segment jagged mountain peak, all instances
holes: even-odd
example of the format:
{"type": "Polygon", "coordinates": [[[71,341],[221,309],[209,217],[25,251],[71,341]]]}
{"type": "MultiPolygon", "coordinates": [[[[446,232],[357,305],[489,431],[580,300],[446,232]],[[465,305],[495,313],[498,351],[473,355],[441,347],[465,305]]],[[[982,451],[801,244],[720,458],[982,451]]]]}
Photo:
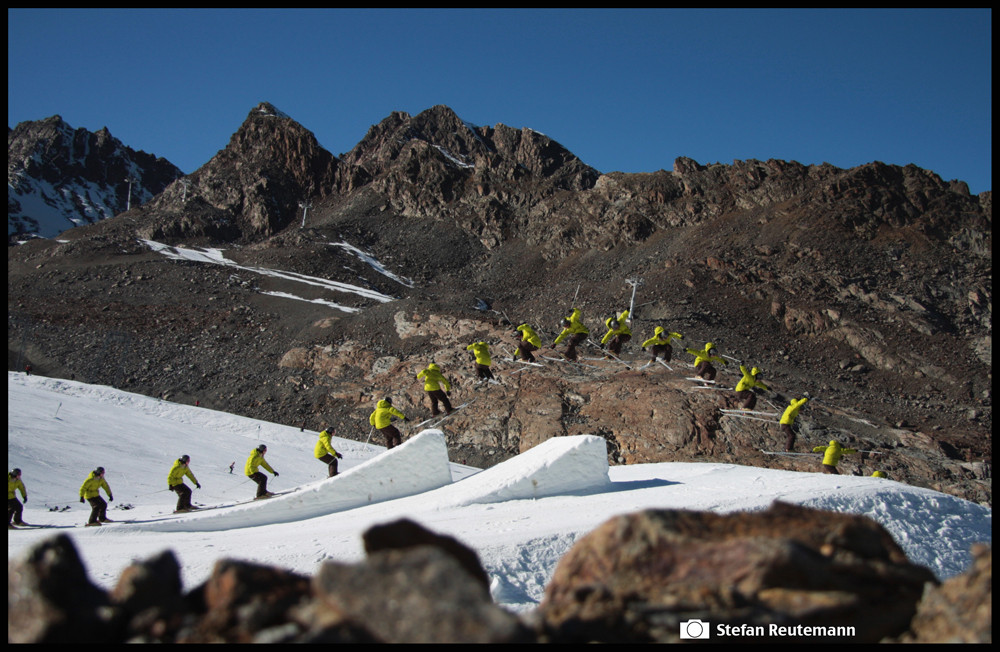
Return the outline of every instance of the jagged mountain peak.
{"type": "Polygon", "coordinates": [[[252,109],[224,149],[192,174],[167,189],[149,208],[150,216],[142,230],[148,237],[171,239],[175,238],[206,237],[216,240],[251,239],[270,236],[287,226],[295,217],[301,204],[330,193],[336,186],[337,158],[320,145],[313,133],[268,102],[261,102],[252,109]]]}
{"type": "Polygon", "coordinates": [[[128,147],[112,136],[106,126],[95,132],[70,126],[59,114],[41,120],[22,122],[8,132],[8,237],[20,238],[29,235],[52,237],[71,227],[98,221],[150,200],[183,173],[169,161],[128,147]]]}

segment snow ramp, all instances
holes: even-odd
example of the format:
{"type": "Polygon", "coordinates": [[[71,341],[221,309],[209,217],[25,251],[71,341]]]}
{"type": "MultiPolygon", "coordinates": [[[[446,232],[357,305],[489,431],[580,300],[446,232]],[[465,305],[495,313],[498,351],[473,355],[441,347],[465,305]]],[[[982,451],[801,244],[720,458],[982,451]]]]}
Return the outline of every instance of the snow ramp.
{"type": "Polygon", "coordinates": [[[441,430],[426,430],[398,446],[334,477],[301,487],[294,492],[265,500],[193,513],[187,516],[131,526],[147,530],[180,532],[216,531],[299,521],[422,493],[448,485],[452,480],[445,437],[441,430]]]}
{"type": "Polygon", "coordinates": [[[480,503],[490,503],[564,495],[581,495],[608,490],[611,485],[606,442],[602,437],[591,435],[554,437],[513,458],[460,481],[444,491],[451,493],[452,487],[457,498],[452,504],[456,506],[480,503]]]}

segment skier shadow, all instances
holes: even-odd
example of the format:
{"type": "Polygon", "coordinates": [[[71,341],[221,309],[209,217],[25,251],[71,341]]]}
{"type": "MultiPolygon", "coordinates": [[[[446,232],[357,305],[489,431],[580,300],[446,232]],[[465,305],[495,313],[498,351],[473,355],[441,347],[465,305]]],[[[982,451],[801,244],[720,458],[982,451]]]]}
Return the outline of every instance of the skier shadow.
{"type": "Polygon", "coordinates": [[[611,482],[611,486],[605,493],[614,492],[629,491],[654,488],[659,488],[674,485],[682,484],[683,483],[657,478],[643,480],[611,482]]]}

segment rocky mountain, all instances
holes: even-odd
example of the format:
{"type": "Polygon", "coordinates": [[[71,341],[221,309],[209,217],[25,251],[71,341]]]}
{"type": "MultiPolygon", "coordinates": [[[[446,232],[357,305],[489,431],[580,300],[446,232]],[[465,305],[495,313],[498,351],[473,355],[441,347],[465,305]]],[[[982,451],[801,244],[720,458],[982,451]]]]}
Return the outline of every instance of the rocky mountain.
{"type": "Polygon", "coordinates": [[[362,441],[372,435],[367,420],[377,400],[388,396],[414,422],[429,417],[429,405],[415,374],[433,360],[445,370],[455,402],[476,401],[446,422],[453,460],[488,467],[555,435],[601,434],[614,464],[702,459],[818,472],[819,458],[804,454],[834,438],[864,452],[843,458],[841,473],[868,474],[881,469],[891,478],[991,504],[992,193],[972,196],[962,181],[944,181],[931,171],[876,162],[850,169],[777,160],[706,164],[680,157],[670,169],[641,174],[599,173],[552,139],[526,128],[472,126],[441,105],[414,116],[396,112],[375,125],[351,151],[337,157],[322,149],[308,130],[267,103],[253,108],[224,151],[144,204],[110,220],[63,234],[62,242],[38,241],[8,249],[8,368],[19,369],[29,360],[34,370],[315,429],[328,425],[362,441]],[[628,366],[585,344],[581,365],[545,359],[541,368],[506,361],[516,345],[513,326],[529,322],[541,333],[549,358],[561,318],[580,307],[594,343],[604,335],[606,317],[632,306],[632,340],[621,353],[628,366]],[[752,415],[732,416],[739,363],[758,367],[770,389],[752,415]],[[699,348],[712,341],[726,360],[716,389],[694,383],[686,347],[699,348]],[[640,368],[649,359],[639,346],[658,326],[685,334],[669,365],[640,368]],[[796,455],[781,455],[784,440],[775,418],[793,397],[812,397],[799,415],[796,455]],[[477,384],[468,344],[489,341],[498,384],[477,384]]]}
{"type": "Polygon", "coordinates": [[[22,122],[8,132],[8,237],[21,238],[31,235],[50,238],[72,227],[93,223],[124,211],[130,206],[145,203],[182,175],[181,171],[166,160],[128,147],[112,136],[106,127],[94,133],[82,128],[73,129],[57,115],[40,121],[22,122]]]}

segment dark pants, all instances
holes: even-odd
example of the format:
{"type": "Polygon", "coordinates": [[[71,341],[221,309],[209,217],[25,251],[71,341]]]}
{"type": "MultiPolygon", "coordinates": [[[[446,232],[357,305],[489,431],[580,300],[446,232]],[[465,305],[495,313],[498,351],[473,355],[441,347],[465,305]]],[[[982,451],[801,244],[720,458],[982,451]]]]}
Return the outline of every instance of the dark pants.
{"type": "Polygon", "coordinates": [[[535,358],[531,353],[536,350],[539,348],[528,342],[523,341],[515,353],[523,360],[529,362],[535,362],[535,358]]]}
{"type": "Polygon", "coordinates": [[[619,356],[622,348],[624,344],[631,340],[631,336],[626,334],[619,334],[614,337],[609,344],[608,348],[614,355],[619,356]]]}
{"type": "Polygon", "coordinates": [[[833,474],[839,475],[839,472],[836,467],[831,465],[823,464],[822,467],[824,473],[833,474]]]}
{"type": "Polygon", "coordinates": [[[8,499],[8,524],[22,525],[23,523],[22,517],[23,511],[23,505],[16,497],[8,499]]]}
{"type": "Polygon", "coordinates": [[[714,381],[717,373],[716,369],[708,362],[705,361],[698,364],[695,369],[698,376],[703,379],[707,380],[714,381]]]}
{"type": "Polygon", "coordinates": [[[439,389],[426,392],[430,398],[432,406],[432,415],[437,416],[440,412],[438,406],[439,401],[442,403],[445,409],[446,413],[450,414],[453,409],[449,400],[445,392],[439,389]]]}
{"type": "Polygon", "coordinates": [[[326,463],[328,467],[328,477],[335,477],[338,473],[338,459],[333,455],[328,453],[316,459],[322,462],[326,463]]]}
{"type": "Polygon", "coordinates": [[[756,406],[757,400],[756,393],[751,390],[745,390],[736,392],[737,399],[741,401],[741,408],[752,410],[756,406]]]}
{"type": "Polygon", "coordinates": [[[192,508],[191,499],[192,491],[186,484],[182,483],[180,484],[169,487],[169,490],[178,494],[178,500],[176,510],[178,511],[192,508]]]}
{"type": "Polygon", "coordinates": [[[489,366],[480,364],[477,363],[476,367],[477,377],[482,380],[487,380],[494,379],[494,377],[489,366]]]}
{"type": "Polygon", "coordinates": [[[99,496],[87,499],[92,508],[92,511],[88,521],[90,524],[106,521],[108,520],[106,515],[107,503],[104,499],[99,496]]]}
{"type": "Polygon", "coordinates": [[[393,425],[389,425],[378,430],[385,437],[386,443],[386,448],[390,449],[401,444],[401,435],[397,428],[393,425]]]}
{"type": "Polygon", "coordinates": [[[786,434],[786,443],[785,448],[786,452],[792,452],[796,439],[796,433],[793,427],[788,424],[781,424],[781,430],[786,434]]]}
{"type": "Polygon", "coordinates": [[[257,491],[255,497],[259,498],[267,494],[267,476],[262,472],[258,471],[248,476],[248,477],[257,484],[257,491]]]}
{"type": "Polygon", "coordinates": [[[672,357],[672,347],[668,344],[664,344],[662,345],[653,345],[649,348],[651,349],[652,361],[656,360],[658,356],[661,356],[665,362],[670,362],[672,357]]]}
{"type": "Polygon", "coordinates": [[[566,358],[573,361],[577,360],[577,353],[576,349],[579,344],[586,340],[588,333],[578,333],[570,336],[566,350],[564,354],[566,358]]]}

